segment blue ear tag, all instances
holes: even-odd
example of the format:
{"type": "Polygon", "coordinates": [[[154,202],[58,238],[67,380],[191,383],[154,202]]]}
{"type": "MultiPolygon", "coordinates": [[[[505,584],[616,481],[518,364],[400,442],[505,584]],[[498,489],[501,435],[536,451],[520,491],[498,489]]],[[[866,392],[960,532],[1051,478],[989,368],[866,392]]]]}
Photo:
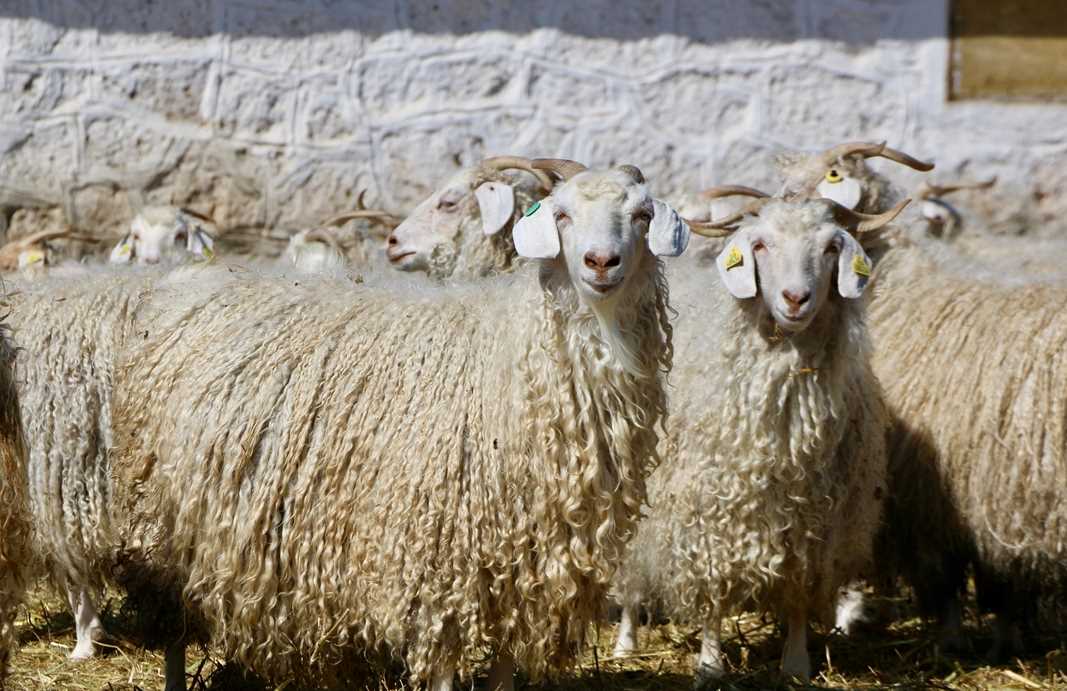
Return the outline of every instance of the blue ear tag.
{"type": "Polygon", "coordinates": [[[524,213],[524,217],[528,217],[533,215],[534,213],[538,211],[541,205],[540,200],[531,205],[524,213]]]}

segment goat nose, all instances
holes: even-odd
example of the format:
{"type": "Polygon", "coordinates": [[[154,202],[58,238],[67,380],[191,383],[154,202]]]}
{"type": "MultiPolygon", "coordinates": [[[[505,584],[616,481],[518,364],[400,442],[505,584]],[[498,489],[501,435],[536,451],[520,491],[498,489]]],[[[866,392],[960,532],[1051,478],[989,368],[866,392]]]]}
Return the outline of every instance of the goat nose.
{"type": "Polygon", "coordinates": [[[613,254],[591,251],[584,254],[584,262],[585,266],[598,272],[603,272],[620,264],[622,258],[617,254],[613,254]]]}
{"type": "Polygon", "coordinates": [[[782,290],[782,295],[791,308],[798,308],[808,301],[811,294],[811,290],[799,291],[782,290]]]}

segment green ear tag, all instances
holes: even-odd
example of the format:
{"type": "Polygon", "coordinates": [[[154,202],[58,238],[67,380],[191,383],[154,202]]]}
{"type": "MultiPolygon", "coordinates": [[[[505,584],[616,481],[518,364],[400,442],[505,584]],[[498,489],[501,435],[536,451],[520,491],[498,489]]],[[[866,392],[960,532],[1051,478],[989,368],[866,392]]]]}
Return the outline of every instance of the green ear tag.
{"type": "Polygon", "coordinates": [[[852,269],[857,275],[869,277],[871,272],[871,268],[861,255],[856,254],[853,258],[852,263],[852,269]]]}
{"type": "Polygon", "coordinates": [[[524,217],[528,217],[534,214],[539,209],[541,205],[540,200],[531,205],[524,213],[524,217]]]}

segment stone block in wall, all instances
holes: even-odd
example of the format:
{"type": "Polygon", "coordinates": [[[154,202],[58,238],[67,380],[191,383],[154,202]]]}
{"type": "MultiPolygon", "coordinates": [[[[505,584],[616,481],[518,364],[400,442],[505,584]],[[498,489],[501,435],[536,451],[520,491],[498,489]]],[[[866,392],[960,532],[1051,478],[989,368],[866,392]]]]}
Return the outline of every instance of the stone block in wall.
{"type": "Polygon", "coordinates": [[[445,54],[416,59],[401,55],[374,57],[361,61],[355,72],[353,89],[364,111],[379,122],[424,111],[433,111],[452,108],[467,108],[480,105],[486,106],[501,102],[520,73],[520,62],[515,56],[505,53],[477,53],[464,52],[445,54]]]}
{"type": "Polygon", "coordinates": [[[98,92],[101,98],[118,102],[126,101],[171,120],[200,121],[201,104],[209,77],[211,66],[209,61],[204,59],[170,59],[145,57],[129,61],[104,63],[98,70],[100,78],[98,92]]]}
{"type": "Polygon", "coordinates": [[[246,142],[278,145],[292,142],[292,127],[296,93],[292,80],[284,76],[231,67],[222,70],[214,113],[214,124],[218,134],[246,142]]]}
{"type": "Polygon", "coordinates": [[[141,180],[147,179],[172,165],[182,153],[186,144],[162,122],[153,121],[137,114],[127,114],[109,110],[88,110],[82,116],[82,129],[84,133],[81,156],[83,177],[88,180],[98,179],[119,180],[135,185],[141,180]]]}
{"type": "Polygon", "coordinates": [[[821,148],[850,139],[885,139],[899,141],[904,138],[907,106],[905,95],[896,91],[893,82],[832,70],[809,64],[776,65],[770,69],[765,114],[765,133],[782,145],[800,148],[821,148]]]}
{"type": "Polygon", "coordinates": [[[336,145],[350,142],[360,138],[364,143],[368,141],[366,118],[358,112],[354,103],[345,91],[343,82],[337,76],[326,75],[307,80],[300,86],[297,97],[296,134],[298,143],[313,145],[336,145]]]}
{"type": "Polygon", "coordinates": [[[394,125],[375,133],[374,148],[376,155],[375,170],[383,184],[383,198],[392,210],[399,211],[409,209],[423,199],[448,177],[461,167],[472,165],[487,155],[486,139],[490,129],[488,117],[481,121],[466,114],[442,114],[412,120],[394,125]]]}
{"type": "Polygon", "coordinates": [[[781,186],[781,180],[775,159],[780,150],[772,145],[746,137],[731,139],[722,139],[716,143],[710,183],[714,185],[725,184],[739,184],[751,186],[770,194],[776,193],[781,186]]]}
{"type": "Polygon", "coordinates": [[[697,191],[707,186],[712,150],[711,143],[698,141],[681,142],[652,133],[635,122],[623,121],[616,127],[580,131],[578,136],[582,141],[583,156],[582,161],[594,166],[614,166],[624,164],[633,164],[638,166],[646,178],[653,195],[664,196],[679,191],[697,191]]]}
{"type": "Polygon", "coordinates": [[[756,125],[758,71],[754,67],[744,68],[685,67],[655,74],[644,79],[635,87],[640,118],[657,129],[681,140],[693,137],[721,137],[732,131],[751,131],[756,125]]]}
{"type": "Polygon", "coordinates": [[[137,195],[137,202],[143,204],[171,204],[188,207],[212,217],[222,232],[234,228],[260,227],[266,222],[268,189],[271,180],[280,173],[283,166],[281,150],[269,147],[247,147],[216,140],[185,142],[183,152],[171,166],[159,172],[137,195]]]}
{"type": "Polygon", "coordinates": [[[557,29],[545,29],[517,39],[516,44],[525,52],[537,55],[561,64],[588,71],[596,71],[616,80],[635,78],[650,70],[665,67],[675,62],[685,44],[684,38],[669,32],[660,34],[652,32],[642,37],[627,41],[621,41],[603,32],[590,37],[573,32],[570,27],[564,25],[557,29]]]}
{"type": "Polygon", "coordinates": [[[613,92],[611,79],[605,75],[578,70],[553,62],[536,60],[531,63],[524,96],[525,101],[539,106],[547,110],[568,110],[576,115],[582,111],[602,111],[611,109],[613,105],[612,98],[613,92]]]}
{"type": "Polygon", "coordinates": [[[63,188],[74,180],[76,172],[76,126],[73,118],[61,118],[0,128],[0,183],[17,189],[29,191],[43,199],[58,203],[62,201],[63,188]]]}
{"type": "Polygon", "coordinates": [[[16,209],[11,215],[4,238],[5,242],[24,237],[40,231],[62,231],[69,227],[63,208],[59,206],[37,207],[27,206],[16,209]]]}
{"type": "Polygon", "coordinates": [[[73,105],[79,100],[87,100],[91,91],[92,74],[88,69],[60,66],[44,62],[21,62],[11,61],[0,73],[0,92],[3,96],[0,100],[0,119],[14,121],[31,119],[49,115],[63,104],[73,105]]]}
{"type": "Polygon", "coordinates": [[[376,182],[371,170],[370,151],[356,149],[348,153],[344,158],[318,159],[297,155],[285,161],[285,167],[272,183],[267,221],[269,226],[287,229],[305,228],[320,223],[343,212],[353,209],[362,190],[369,190],[368,199],[380,198],[376,182]]]}
{"type": "Polygon", "coordinates": [[[78,229],[106,241],[118,239],[127,232],[134,213],[127,191],[120,185],[114,182],[106,181],[79,185],[71,190],[70,206],[72,211],[71,224],[78,229]]]}

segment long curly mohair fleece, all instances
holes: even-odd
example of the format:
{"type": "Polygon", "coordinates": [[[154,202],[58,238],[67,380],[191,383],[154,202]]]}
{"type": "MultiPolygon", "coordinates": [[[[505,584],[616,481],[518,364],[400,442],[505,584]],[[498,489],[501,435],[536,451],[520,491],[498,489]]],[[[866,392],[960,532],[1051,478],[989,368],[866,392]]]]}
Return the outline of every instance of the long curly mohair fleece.
{"type": "Polygon", "coordinates": [[[18,395],[29,453],[28,462],[29,492],[38,550],[48,574],[58,588],[85,588],[98,592],[105,584],[103,564],[116,537],[109,507],[111,490],[108,452],[113,443],[111,432],[111,391],[115,353],[126,340],[133,310],[157,271],[100,269],[69,276],[16,283],[7,301],[14,341],[20,350],[18,395]]]}
{"type": "Polygon", "coordinates": [[[623,339],[639,357],[639,374],[623,370],[604,344],[596,317],[579,302],[573,287],[527,270],[466,288],[360,287],[329,280],[302,282],[228,274],[204,288],[159,287],[136,329],[148,337],[123,370],[116,394],[116,422],[124,450],[117,467],[134,491],[129,505],[157,512],[171,539],[170,560],[187,576],[186,597],[203,613],[223,653],[270,677],[327,677],[346,651],[385,648],[402,656],[415,682],[453,664],[465,676],[488,653],[510,654],[535,677],[570,658],[596,614],[645,496],[645,477],[656,462],[657,427],[665,408],[662,377],[671,359],[666,287],[657,260],[646,256],[617,312],[623,339]]]}
{"type": "Polygon", "coordinates": [[[1067,348],[1067,288],[1063,284],[1026,282],[1010,276],[999,284],[990,276],[975,280],[971,266],[937,261],[922,247],[890,251],[875,275],[876,298],[871,309],[872,332],[879,345],[873,361],[897,424],[890,439],[891,491],[883,546],[922,597],[933,582],[952,587],[945,555],[952,554],[963,561],[976,556],[981,567],[1016,588],[1058,592],[1067,586],[1067,348]]]}
{"type": "Polygon", "coordinates": [[[650,516],[642,523],[623,566],[617,594],[623,604],[635,605],[640,600],[660,601],[678,618],[689,621],[719,618],[750,605],[787,615],[794,608],[825,619],[831,612],[836,589],[869,565],[885,490],[885,408],[880,387],[871,370],[863,300],[844,300],[833,294],[805,333],[780,338],[761,320],[759,300],[736,301],[718,282],[713,263],[671,276],[673,302],[679,312],[668,431],[661,468],[650,478],[650,516]]]}
{"type": "Polygon", "coordinates": [[[26,478],[26,451],[21,423],[16,386],[16,355],[11,343],[9,327],[0,324],[0,687],[3,687],[9,659],[17,644],[15,633],[15,617],[29,580],[33,574],[35,561],[32,556],[31,545],[32,536],[26,478]]]}

